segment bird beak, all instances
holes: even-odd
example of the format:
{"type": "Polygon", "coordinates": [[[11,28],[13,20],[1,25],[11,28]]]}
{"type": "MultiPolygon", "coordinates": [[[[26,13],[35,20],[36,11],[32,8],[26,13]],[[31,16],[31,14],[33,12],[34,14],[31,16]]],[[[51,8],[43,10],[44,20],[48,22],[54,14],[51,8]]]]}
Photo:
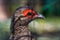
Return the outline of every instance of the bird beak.
{"type": "Polygon", "coordinates": [[[45,19],[45,18],[42,14],[38,14],[38,16],[36,17],[40,18],[45,19]]]}
{"type": "Polygon", "coordinates": [[[37,14],[39,15],[35,15],[36,20],[37,18],[41,19],[45,19],[45,17],[41,14],[37,14]]]}

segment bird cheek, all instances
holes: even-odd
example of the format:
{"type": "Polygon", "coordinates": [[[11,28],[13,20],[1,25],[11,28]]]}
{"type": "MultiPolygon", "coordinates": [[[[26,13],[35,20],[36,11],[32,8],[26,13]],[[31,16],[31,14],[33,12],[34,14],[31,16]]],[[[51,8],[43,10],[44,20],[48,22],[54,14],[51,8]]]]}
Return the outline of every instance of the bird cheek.
{"type": "Polygon", "coordinates": [[[33,18],[33,19],[37,18],[38,15],[34,15],[33,18]]]}
{"type": "Polygon", "coordinates": [[[27,16],[28,19],[31,19],[33,17],[31,16],[27,16]]]}
{"type": "Polygon", "coordinates": [[[24,17],[19,19],[23,20],[27,20],[31,18],[25,17],[24,17]]]}

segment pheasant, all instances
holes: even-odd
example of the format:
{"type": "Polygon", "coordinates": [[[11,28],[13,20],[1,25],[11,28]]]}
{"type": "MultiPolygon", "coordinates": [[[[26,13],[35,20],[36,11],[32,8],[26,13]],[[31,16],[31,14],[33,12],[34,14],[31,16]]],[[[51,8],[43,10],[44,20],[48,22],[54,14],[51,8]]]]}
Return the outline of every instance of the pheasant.
{"type": "Polygon", "coordinates": [[[32,21],[37,18],[43,18],[41,19],[45,18],[43,16],[38,14],[33,8],[26,6],[24,7],[20,7],[16,9],[15,13],[14,13],[12,18],[11,25],[10,30],[11,28],[11,34],[9,40],[35,40],[34,36],[32,36],[32,34],[30,30],[28,28],[28,24],[32,21]]]}

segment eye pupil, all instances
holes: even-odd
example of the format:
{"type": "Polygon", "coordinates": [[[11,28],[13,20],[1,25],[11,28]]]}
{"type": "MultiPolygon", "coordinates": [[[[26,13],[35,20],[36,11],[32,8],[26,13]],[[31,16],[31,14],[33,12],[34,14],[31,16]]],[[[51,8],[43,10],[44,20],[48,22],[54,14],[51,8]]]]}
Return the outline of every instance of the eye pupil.
{"type": "Polygon", "coordinates": [[[29,12],[28,12],[27,16],[28,15],[29,16],[33,14],[29,12]]]}

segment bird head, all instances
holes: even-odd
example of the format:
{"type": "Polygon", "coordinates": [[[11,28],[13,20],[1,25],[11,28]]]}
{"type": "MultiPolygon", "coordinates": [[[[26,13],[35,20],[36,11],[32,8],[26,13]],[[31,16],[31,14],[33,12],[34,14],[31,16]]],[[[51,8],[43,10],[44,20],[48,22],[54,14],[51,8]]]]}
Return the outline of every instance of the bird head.
{"type": "Polygon", "coordinates": [[[21,25],[27,25],[33,20],[38,19],[36,18],[44,19],[44,16],[40,14],[37,13],[33,8],[29,7],[21,7],[17,9],[16,8],[15,17],[15,21],[19,20],[21,25]]]}

